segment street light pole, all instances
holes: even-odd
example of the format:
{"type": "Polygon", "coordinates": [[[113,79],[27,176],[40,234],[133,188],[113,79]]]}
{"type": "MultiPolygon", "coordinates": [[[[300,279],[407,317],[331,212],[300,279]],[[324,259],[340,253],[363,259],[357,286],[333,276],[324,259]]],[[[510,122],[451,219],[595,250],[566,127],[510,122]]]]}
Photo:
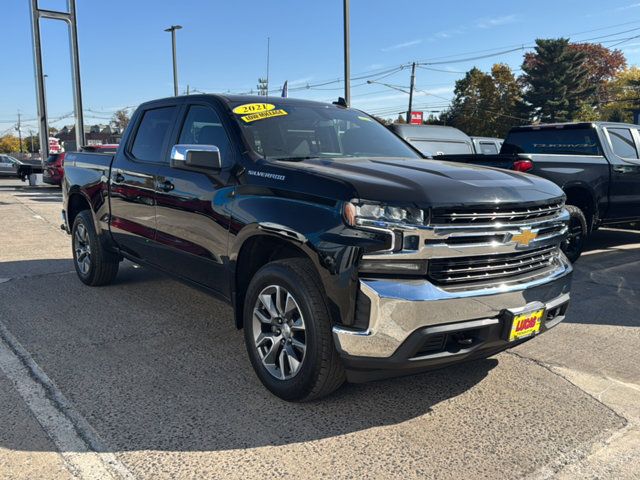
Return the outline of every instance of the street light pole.
{"type": "Polygon", "coordinates": [[[350,5],[349,0],[344,0],[343,7],[344,33],[344,78],[345,84],[344,98],[347,106],[350,106],[350,32],[349,28],[350,20],[350,5]]]}
{"type": "Polygon", "coordinates": [[[412,64],[412,69],[410,85],[409,96],[409,100],[408,109],[406,117],[406,123],[409,124],[411,120],[411,115],[413,100],[413,94],[415,86],[415,76],[416,64],[414,61],[412,64]]]}
{"type": "Polygon", "coordinates": [[[174,92],[174,96],[179,96],[178,87],[178,77],[177,64],[176,41],[176,31],[183,27],[179,25],[173,25],[163,31],[167,32],[171,32],[172,40],[172,47],[173,69],[174,92]]]}

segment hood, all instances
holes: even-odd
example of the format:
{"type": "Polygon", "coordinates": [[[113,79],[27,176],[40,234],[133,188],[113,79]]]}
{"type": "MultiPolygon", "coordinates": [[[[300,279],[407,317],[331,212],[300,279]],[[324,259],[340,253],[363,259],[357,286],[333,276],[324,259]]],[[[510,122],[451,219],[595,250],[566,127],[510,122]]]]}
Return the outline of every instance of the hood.
{"type": "Polygon", "coordinates": [[[531,175],[508,170],[435,160],[383,158],[351,158],[347,159],[309,159],[297,163],[287,162],[276,162],[281,165],[286,163],[288,167],[338,179],[350,183],[358,194],[360,199],[376,201],[399,206],[413,204],[422,208],[465,204],[530,203],[541,202],[564,196],[562,190],[550,181],[531,175]]]}

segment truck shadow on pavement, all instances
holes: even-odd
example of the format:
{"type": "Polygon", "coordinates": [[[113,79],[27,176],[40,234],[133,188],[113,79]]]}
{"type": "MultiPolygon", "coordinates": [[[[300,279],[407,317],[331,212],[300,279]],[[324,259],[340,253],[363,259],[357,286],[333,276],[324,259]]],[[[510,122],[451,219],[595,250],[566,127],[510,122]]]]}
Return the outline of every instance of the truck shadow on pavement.
{"type": "MultiPolygon", "coordinates": [[[[357,385],[348,384],[327,399],[305,404],[287,403],[271,395],[255,376],[247,357],[241,332],[235,329],[231,309],[208,295],[151,271],[125,263],[114,285],[100,288],[85,287],[68,268],[73,268],[69,259],[23,262],[22,271],[36,272],[39,266],[25,264],[41,262],[42,274],[14,279],[0,285],[0,293],[7,301],[0,302],[0,319],[83,417],[88,421],[108,448],[117,451],[160,450],[179,451],[214,451],[289,444],[323,439],[377,427],[401,423],[428,414],[436,404],[459,395],[481,382],[498,363],[494,358],[418,375],[357,385]],[[20,293],[28,290],[31,302],[20,301],[20,293]]],[[[25,439],[5,440],[4,448],[25,449],[25,439]]]]}
{"type": "Polygon", "coordinates": [[[572,294],[572,303],[566,323],[576,323],[640,327],[640,274],[640,231],[604,229],[594,233],[590,239],[583,255],[574,265],[574,272],[572,294]]]}

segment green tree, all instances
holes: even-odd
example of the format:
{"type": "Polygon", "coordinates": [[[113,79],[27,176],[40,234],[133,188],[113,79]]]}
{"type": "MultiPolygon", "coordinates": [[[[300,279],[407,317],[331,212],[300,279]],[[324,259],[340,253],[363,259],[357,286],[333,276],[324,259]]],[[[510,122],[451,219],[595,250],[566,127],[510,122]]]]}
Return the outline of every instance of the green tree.
{"type": "Polygon", "coordinates": [[[112,125],[120,130],[120,132],[124,132],[125,129],[130,121],[130,117],[126,109],[121,109],[114,112],[111,122],[112,125]]]}
{"type": "Polygon", "coordinates": [[[24,138],[25,149],[29,152],[38,152],[40,143],[39,141],[39,137],[37,132],[29,132],[31,133],[24,138]]]}
{"type": "Polygon", "coordinates": [[[570,121],[574,119],[583,107],[583,103],[592,99],[597,89],[597,85],[590,83],[590,72],[586,65],[587,54],[582,50],[570,48],[569,40],[565,38],[557,39],[537,39],[535,53],[526,54],[522,67],[524,72],[522,79],[525,87],[524,98],[529,107],[532,120],[538,120],[542,122],[570,121]]]}

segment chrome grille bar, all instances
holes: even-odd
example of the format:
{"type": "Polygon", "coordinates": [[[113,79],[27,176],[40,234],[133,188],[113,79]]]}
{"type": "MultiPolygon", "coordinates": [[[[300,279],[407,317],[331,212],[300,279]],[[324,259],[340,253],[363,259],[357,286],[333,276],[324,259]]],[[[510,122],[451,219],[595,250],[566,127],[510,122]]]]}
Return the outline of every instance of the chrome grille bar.
{"type": "Polygon", "coordinates": [[[539,219],[545,217],[551,217],[557,215],[563,207],[563,203],[554,203],[554,204],[535,207],[513,208],[504,210],[499,208],[493,210],[487,209],[468,211],[446,211],[440,212],[436,210],[432,213],[431,225],[442,225],[466,223],[474,224],[483,223],[493,223],[497,221],[520,221],[532,219],[539,219]]]}

